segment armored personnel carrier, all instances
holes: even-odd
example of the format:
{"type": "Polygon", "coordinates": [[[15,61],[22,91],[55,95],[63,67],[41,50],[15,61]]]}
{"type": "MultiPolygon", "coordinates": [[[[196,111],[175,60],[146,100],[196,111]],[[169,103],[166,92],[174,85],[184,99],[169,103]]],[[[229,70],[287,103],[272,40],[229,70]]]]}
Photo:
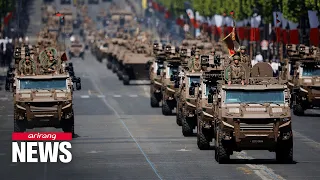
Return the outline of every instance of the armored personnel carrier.
{"type": "Polygon", "coordinates": [[[74,41],[72,38],[71,44],[69,48],[69,56],[71,60],[74,57],[79,57],[83,59],[84,59],[85,47],[85,46],[82,42],[81,43],[79,38],[75,37],[74,41]]]}
{"type": "Polygon", "coordinates": [[[223,76],[224,66],[224,58],[219,56],[214,57],[211,55],[202,55],[200,58],[202,67],[204,72],[203,73],[200,80],[200,86],[197,98],[197,108],[196,112],[197,130],[197,145],[200,150],[206,150],[210,148],[210,143],[213,137],[213,133],[214,118],[213,105],[215,101],[214,97],[216,93],[221,80],[223,76]]]}
{"type": "Polygon", "coordinates": [[[158,52],[160,53],[157,53],[155,58],[153,61],[149,61],[149,70],[151,83],[150,84],[150,103],[151,107],[159,107],[159,104],[162,100],[162,96],[163,96],[161,92],[162,87],[161,76],[164,70],[164,62],[165,62],[167,57],[165,53],[161,52],[163,53],[158,52]]]}
{"type": "Polygon", "coordinates": [[[63,14],[64,21],[62,25],[61,23],[59,24],[63,26],[61,28],[61,32],[63,36],[67,36],[68,37],[72,35],[73,33],[73,14],[71,9],[64,9],[59,13],[63,14]]]}
{"type": "Polygon", "coordinates": [[[102,62],[103,59],[107,59],[108,57],[108,46],[109,40],[105,39],[106,40],[102,40],[97,52],[96,53],[97,60],[100,62],[102,62]]]}
{"type": "MultiPolygon", "coordinates": [[[[246,72],[245,79],[245,85],[237,84],[225,84],[230,80],[228,76],[230,67],[225,68],[225,76],[223,82],[214,97],[213,112],[214,110],[214,128],[212,128],[216,146],[215,151],[215,158],[219,163],[223,163],[229,160],[230,156],[234,151],[251,150],[268,150],[276,153],[276,159],[280,161],[292,161],[293,157],[293,139],[291,121],[291,113],[289,105],[290,97],[290,93],[285,81],[278,77],[273,77],[273,70],[269,64],[260,62],[253,66],[251,70],[251,75],[246,72]]],[[[204,126],[210,127],[212,124],[206,123],[204,126]]]]}
{"type": "Polygon", "coordinates": [[[289,80],[288,85],[290,89],[291,97],[291,104],[294,114],[299,116],[304,115],[305,110],[320,107],[320,49],[315,47],[307,47],[303,45],[298,46],[294,45],[287,45],[288,59],[281,64],[284,68],[282,76],[289,80]]]}
{"type": "Polygon", "coordinates": [[[151,53],[149,53],[147,47],[142,44],[137,46],[133,53],[128,52],[124,55],[124,59],[121,63],[118,70],[122,72],[118,74],[121,76],[122,74],[122,78],[124,86],[125,85],[129,85],[130,81],[133,80],[149,80],[149,71],[146,67],[148,62],[152,59],[151,53]]]}
{"type": "Polygon", "coordinates": [[[162,114],[165,115],[171,115],[174,108],[176,108],[177,104],[176,99],[176,93],[179,87],[179,83],[177,80],[179,77],[179,68],[181,64],[181,59],[175,47],[171,47],[171,45],[166,45],[165,49],[165,53],[166,53],[168,57],[166,61],[164,63],[164,72],[163,72],[161,77],[162,87],[161,91],[162,97],[162,114]]]}
{"type": "Polygon", "coordinates": [[[74,134],[74,115],[72,98],[73,92],[73,83],[68,71],[65,70],[65,62],[67,59],[65,53],[61,55],[55,48],[48,48],[41,52],[37,60],[30,59],[29,51],[21,52],[21,59],[15,73],[14,110],[14,132],[24,132],[28,129],[31,129],[35,127],[51,127],[62,128],[64,132],[70,132],[74,134]]]}

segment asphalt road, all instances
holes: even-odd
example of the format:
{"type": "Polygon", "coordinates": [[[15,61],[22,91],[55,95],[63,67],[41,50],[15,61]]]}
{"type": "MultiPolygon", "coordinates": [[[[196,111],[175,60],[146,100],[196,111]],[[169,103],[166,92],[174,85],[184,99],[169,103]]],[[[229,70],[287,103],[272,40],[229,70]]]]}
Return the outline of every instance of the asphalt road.
{"type": "MultiPolygon", "coordinates": [[[[111,71],[107,69],[105,63],[99,63],[88,51],[85,60],[73,59],[75,73],[82,78],[82,90],[74,93],[75,122],[75,129],[78,137],[72,140],[73,161],[69,164],[51,163],[11,163],[11,135],[13,128],[13,111],[12,94],[4,91],[3,84],[0,93],[0,177],[7,180],[21,179],[48,180],[62,179],[67,180],[76,180],[137,179],[141,180],[166,179],[182,180],[191,179],[247,179],[251,180],[260,179],[266,180],[271,179],[303,180],[320,179],[320,135],[318,134],[320,126],[320,116],[293,117],[294,139],[294,164],[276,164],[274,154],[266,151],[247,151],[233,154],[231,163],[222,165],[217,164],[214,159],[214,150],[200,151],[197,147],[195,137],[186,138],[182,136],[181,128],[176,125],[174,116],[170,117],[163,116],[159,108],[150,108],[149,103],[149,85],[134,85],[124,86],[111,71]]],[[[62,131],[58,129],[43,128],[41,129],[34,129],[31,131],[62,131]]]]}

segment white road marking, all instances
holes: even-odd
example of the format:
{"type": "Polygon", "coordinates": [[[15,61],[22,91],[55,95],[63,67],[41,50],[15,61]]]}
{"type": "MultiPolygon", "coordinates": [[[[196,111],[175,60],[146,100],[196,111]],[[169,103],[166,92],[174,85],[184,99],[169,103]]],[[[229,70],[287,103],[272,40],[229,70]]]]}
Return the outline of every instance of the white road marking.
{"type": "Polygon", "coordinates": [[[105,98],[105,95],[97,95],[98,98],[105,98]]]}
{"type": "MultiPolygon", "coordinates": [[[[246,164],[246,166],[247,166],[253,170],[257,176],[261,178],[263,180],[285,180],[284,178],[279,175],[275,174],[273,170],[272,169],[267,167],[268,166],[260,165],[246,164]]],[[[236,157],[239,159],[254,159],[254,158],[249,156],[243,151],[241,152],[236,152],[236,157]]]]}
{"type": "Polygon", "coordinates": [[[0,153],[0,156],[5,156],[7,154],[5,153],[0,153]]]}
{"type": "Polygon", "coordinates": [[[89,98],[91,96],[87,95],[81,95],[81,98],[89,98]]]}
{"type": "Polygon", "coordinates": [[[91,95],[92,94],[90,89],[89,91],[88,89],[88,94],[91,95]]]}
{"type": "Polygon", "coordinates": [[[112,95],[115,97],[123,97],[120,95],[112,95]]]}
{"type": "Polygon", "coordinates": [[[183,149],[179,149],[181,150],[177,150],[175,151],[185,152],[190,151],[192,150],[183,149]]]}
{"type": "Polygon", "coordinates": [[[136,95],[132,94],[134,95],[129,95],[129,97],[138,97],[138,95],[136,95]]]}
{"type": "Polygon", "coordinates": [[[96,151],[94,150],[86,153],[92,154],[101,153],[103,151],[96,151]]]}
{"type": "Polygon", "coordinates": [[[1,97],[0,100],[3,101],[7,101],[8,99],[8,97],[1,97]]]}
{"type": "Polygon", "coordinates": [[[306,144],[314,148],[319,149],[320,149],[320,143],[307,137],[308,136],[305,136],[300,133],[296,131],[293,131],[293,135],[294,139],[295,137],[299,139],[306,144]]]}
{"type": "Polygon", "coordinates": [[[8,115],[6,116],[12,117],[14,115],[8,115]]]}

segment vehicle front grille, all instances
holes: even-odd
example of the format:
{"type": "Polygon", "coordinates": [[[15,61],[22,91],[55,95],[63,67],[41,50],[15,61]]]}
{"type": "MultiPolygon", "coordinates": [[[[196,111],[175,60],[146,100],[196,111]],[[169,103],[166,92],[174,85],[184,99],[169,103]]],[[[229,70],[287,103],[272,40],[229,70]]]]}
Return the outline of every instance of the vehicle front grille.
{"type": "Polygon", "coordinates": [[[57,111],[58,107],[57,103],[47,102],[32,102],[34,103],[30,103],[30,110],[33,111],[57,111]]]}
{"type": "Polygon", "coordinates": [[[268,130],[272,131],[274,125],[275,119],[267,118],[265,119],[240,119],[240,130],[268,130]]]}

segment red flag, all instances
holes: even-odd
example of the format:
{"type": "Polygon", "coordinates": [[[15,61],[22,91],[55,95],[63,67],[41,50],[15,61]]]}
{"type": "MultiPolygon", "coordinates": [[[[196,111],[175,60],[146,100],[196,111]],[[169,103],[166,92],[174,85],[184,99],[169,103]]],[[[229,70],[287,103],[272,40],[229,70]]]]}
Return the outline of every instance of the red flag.
{"type": "Polygon", "coordinates": [[[61,57],[62,62],[63,61],[67,61],[68,59],[66,53],[63,53],[61,57]]]}
{"type": "Polygon", "coordinates": [[[230,14],[232,16],[234,16],[234,11],[231,11],[230,14]]]}
{"type": "Polygon", "coordinates": [[[62,16],[62,14],[58,12],[54,15],[60,17],[62,16]]]}

